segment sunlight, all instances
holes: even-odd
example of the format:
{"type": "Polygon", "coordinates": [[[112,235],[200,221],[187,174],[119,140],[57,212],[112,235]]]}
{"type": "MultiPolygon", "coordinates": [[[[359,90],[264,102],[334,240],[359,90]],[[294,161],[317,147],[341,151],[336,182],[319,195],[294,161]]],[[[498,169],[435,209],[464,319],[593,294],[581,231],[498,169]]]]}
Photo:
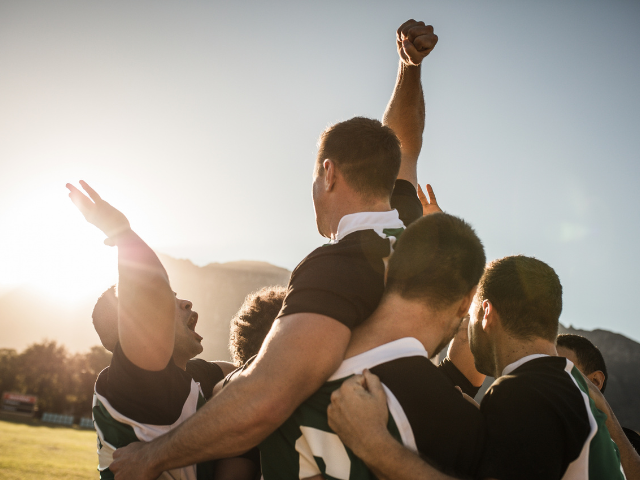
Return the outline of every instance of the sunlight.
{"type": "Polygon", "coordinates": [[[3,217],[5,237],[2,242],[4,247],[0,252],[0,286],[13,286],[28,283],[57,299],[66,303],[75,302],[89,295],[98,295],[117,280],[117,250],[103,244],[104,234],[92,225],[88,224],[70,201],[63,184],[38,190],[36,195],[17,199],[3,217]]]}

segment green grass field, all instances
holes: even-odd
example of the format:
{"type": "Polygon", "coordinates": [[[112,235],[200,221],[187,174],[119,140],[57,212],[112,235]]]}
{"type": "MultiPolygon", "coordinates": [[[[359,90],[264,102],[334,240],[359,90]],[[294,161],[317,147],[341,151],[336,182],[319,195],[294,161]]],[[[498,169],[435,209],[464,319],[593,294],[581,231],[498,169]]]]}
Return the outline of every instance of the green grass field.
{"type": "Polygon", "coordinates": [[[2,416],[0,420],[0,480],[63,479],[99,479],[97,470],[96,435],[93,430],[83,430],[72,428],[53,426],[34,421],[17,422],[2,416]]]}

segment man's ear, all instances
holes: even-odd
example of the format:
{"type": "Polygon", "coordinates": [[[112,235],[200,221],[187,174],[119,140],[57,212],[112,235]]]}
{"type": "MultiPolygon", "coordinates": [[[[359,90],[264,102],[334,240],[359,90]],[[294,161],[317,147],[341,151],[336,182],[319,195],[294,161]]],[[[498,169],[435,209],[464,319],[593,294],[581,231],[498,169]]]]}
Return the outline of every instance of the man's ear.
{"type": "Polygon", "coordinates": [[[459,305],[458,313],[455,315],[461,318],[469,314],[469,310],[474,297],[477,290],[477,286],[475,286],[468,294],[464,296],[459,305]]]}
{"type": "Polygon", "coordinates": [[[485,299],[482,304],[483,312],[482,325],[482,329],[486,332],[493,329],[497,326],[497,314],[492,304],[489,300],[485,299]]]}
{"type": "Polygon", "coordinates": [[[597,370],[586,376],[599,390],[602,390],[603,384],[604,386],[605,376],[603,372],[599,370],[597,370]]]}
{"type": "Polygon", "coordinates": [[[324,183],[325,191],[331,191],[335,185],[337,172],[336,171],[335,164],[331,159],[326,159],[323,161],[324,175],[324,183]]]}

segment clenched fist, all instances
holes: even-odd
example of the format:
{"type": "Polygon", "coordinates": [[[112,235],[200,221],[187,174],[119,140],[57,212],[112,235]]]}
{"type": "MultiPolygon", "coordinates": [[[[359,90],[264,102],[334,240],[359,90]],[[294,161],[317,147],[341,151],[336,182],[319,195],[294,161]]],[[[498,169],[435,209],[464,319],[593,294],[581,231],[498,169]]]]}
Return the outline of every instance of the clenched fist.
{"type": "Polygon", "coordinates": [[[397,31],[397,45],[399,56],[404,64],[410,66],[416,66],[420,65],[422,61],[433,49],[438,41],[438,37],[434,33],[433,27],[422,22],[418,22],[412,19],[404,23],[397,31]]]}

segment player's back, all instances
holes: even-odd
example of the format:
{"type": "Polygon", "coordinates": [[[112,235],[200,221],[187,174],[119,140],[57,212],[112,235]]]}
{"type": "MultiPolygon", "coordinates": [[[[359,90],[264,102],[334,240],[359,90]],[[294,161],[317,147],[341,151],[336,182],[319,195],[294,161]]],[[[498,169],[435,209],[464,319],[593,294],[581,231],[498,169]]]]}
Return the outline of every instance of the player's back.
{"type": "Polygon", "coordinates": [[[580,372],[566,358],[534,355],[522,359],[507,367],[504,374],[490,388],[482,401],[481,410],[486,419],[488,429],[487,444],[480,471],[482,478],[515,479],[568,479],[577,480],[596,479],[606,480],[624,479],[620,467],[619,453],[605,426],[606,416],[597,409],[588,395],[588,388],[580,372]]]}
{"type": "Polygon", "coordinates": [[[421,343],[413,338],[402,338],[347,359],[323,387],[300,406],[287,421],[260,445],[264,480],[310,477],[322,473],[326,478],[345,479],[371,479],[375,478],[360,459],[344,446],[336,434],[328,427],[327,408],[331,401],[331,395],[347,378],[368,368],[381,379],[388,397],[389,417],[388,428],[393,436],[443,470],[461,477],[473,477],[483,448],[484,422],[479,410],[465,399],[430,361],[421,343]]]}

